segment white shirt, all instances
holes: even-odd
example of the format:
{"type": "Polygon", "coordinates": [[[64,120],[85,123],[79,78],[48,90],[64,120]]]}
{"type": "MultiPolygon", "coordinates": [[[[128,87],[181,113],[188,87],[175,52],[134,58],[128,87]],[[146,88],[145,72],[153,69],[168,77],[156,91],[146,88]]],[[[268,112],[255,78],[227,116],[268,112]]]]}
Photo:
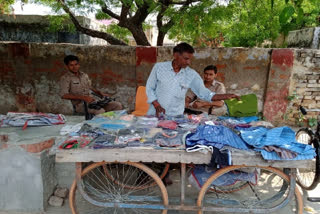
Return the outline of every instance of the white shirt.
{"type": "MultiPolygon", "coordinates": [[[[185,97],[187,92],[189,88],[200,98],[207,101],[211,101],[211,99],[216,94],[205,87],[203,81],[198,73],[194,70],[189,67],[183,68],[177,73],[174,70],[172,66],[172,61],[168,61],[155,64],[147,81],[146,87],[146,91],[148,98],[148,103],[152,103],[153,101],[157,100],[161,106],[165,109],[166,115],[171,116],[175,116],[182,115],[184,111],[185,105],[185,97]]],[[[147,115],[155,115],[156,111],[152,104],[150,106],[147,115]]]]}

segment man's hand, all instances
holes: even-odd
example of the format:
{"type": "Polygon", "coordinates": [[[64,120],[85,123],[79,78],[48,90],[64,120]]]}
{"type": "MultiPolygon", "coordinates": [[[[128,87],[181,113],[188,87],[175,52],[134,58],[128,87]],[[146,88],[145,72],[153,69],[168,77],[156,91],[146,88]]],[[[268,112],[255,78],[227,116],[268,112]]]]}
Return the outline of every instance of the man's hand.
{"type": "Polygon", "coordinates": [[[239,100],[240,100],[240,97],[234,94],[215,94],[212,98],[211,100],[213,101],[224,100],[235,98],[239,100]]]}
{"type": "Polygon", "coordinates": [[[192,105],[193,108],[200,108],[204,106],[205,104],[205,102],[197,101],[195,101],[192,105]]]}
{"type": "Polygon", "coordinates": [[[152,103],[156,111],[156,116],[159,117],[161,113],[165,114],[165,109],[161,107],[161,106],[157,100],[153,101],[152,103]]]}

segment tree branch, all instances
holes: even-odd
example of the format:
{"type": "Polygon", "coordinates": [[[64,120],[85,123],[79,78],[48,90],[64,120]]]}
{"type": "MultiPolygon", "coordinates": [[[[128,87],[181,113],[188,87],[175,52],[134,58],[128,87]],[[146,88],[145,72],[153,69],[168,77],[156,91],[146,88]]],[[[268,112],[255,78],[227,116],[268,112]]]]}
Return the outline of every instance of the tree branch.
{"type": "Polygon", "coordinates": [[[188,5],[192,3],[199,2],[202,0],[187,0],[185,1],[176,2],[174,1],[170,1],[170,4],[177,5],[183,5],[188,4],[188,5]]]}
{"type": "Polygon", "coordinates": [[[78,20],[77,20],[75,16],[70,10],[67,5],[62,1],[64,0],[57,0],[58,3],[60,3],[63,9],[69,16],[71,20],[75,26],[78,31],[87,35],[94,37],[103,39],[113,45],[127,45],[127,44],[120,40],[107,33],[95,30],[90,29],[88,28],[82,27],[78,20]]]}
{"type": "Polygon", "coordinates": [[[113,18],[118,19],[116,20],[120,20],[120,16],[114,13],[110,10],[108,9],[107,5],[105,5],[102,7],[102,11],[107,14],[113,18]]]}
{"type": "Polygon", "coordinates": [[[122,4],[121,14],[120,17],[121,21],[126,21],[127,20],[127,16],[129,12],[130,8],[131,7],[126,6],[123,2],[122,4]]]}
{"type": "Polygon", "coordinates": [[[165,24],[163,24],[162,20],[164,16],[165,11],[168,9],[169,5],[178,4],[182,4],[182,8],[181,6],[179,10],[180,13],[186,10],[190,4],[195,2],[199,2],[201,0],[190,0],[178,2],[174,2],[171,0],[162,0],[160,1],[161,5],[161,9],[157,17],[157,25],[159,33],[158,32],[157,42],[157,46],[161,46],[163,45],[163,41],[165,36],[169,30],[175,23],[173,19],[169,19],[171,20],[165,24]]]}
{"type": "Polygon", "coordinates": [[[132,22],[138,25],[142,24],[145,20],[146,18],[149,14],[148,9],[149,9],[149,5],[145,0],[143,4],[144,5],[139,6],[137,3],[138,9],[132,18],[131,17],[132,22]]]}

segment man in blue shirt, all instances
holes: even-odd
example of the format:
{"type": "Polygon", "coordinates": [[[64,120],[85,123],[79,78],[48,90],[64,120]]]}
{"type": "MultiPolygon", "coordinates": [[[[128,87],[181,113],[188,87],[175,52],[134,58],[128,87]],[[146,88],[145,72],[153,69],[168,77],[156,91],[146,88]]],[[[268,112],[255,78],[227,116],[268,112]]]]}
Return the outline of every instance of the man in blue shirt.
{"type": "Polygon", "coordinates": [[[202,100],[213,101],[224,100],[234,98],[238,98],[238,96],[231,94],[216,94],[205,87],[202,79],[197,72],[189,67],[194,53],[193,47],[186,43],[181,43],[173,48],[173,61],[161,62],[155,64],[148,78],[146,86],[146,91],[148,98],[148,103],[151,103],[148,111],[148,115],[158,115],[161,113],[171,116],[175,116],[182,115],[184,111],[186,94],[189,88],[202,100]]]}

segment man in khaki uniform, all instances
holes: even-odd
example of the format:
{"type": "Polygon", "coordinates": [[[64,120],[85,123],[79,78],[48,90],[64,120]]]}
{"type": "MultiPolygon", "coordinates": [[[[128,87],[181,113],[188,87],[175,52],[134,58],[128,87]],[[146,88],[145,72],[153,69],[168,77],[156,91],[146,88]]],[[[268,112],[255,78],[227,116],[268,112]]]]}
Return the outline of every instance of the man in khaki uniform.
{"type": "MultiPolygon", "coordinates": [[[[64,62],[68,70],[68,72],[61,77],[60,82],[60,95],[62,99],[66,99],[70,100],[75,108],[76,112],[80,113],[84,113],[84,106],[82,101],[86,101],[88,104],[96,100],[90,93],[92,91],[101,96],[108,96],[108,94],[105,94],[91,87],[91,82],[87,74],[80,71],[79,57],[73,55],[69,55],[64,58],[64,62]]],[[[88,113],[97,114],[103,113],[108,111],[119,110],[123,109],[121,103],[115,101],[111,101],[105,106],[99,110],[93,109],[88,109],[88,113]]]]}
{"type": "MultiPolygon", "coordinates": [[[[185,101],[186,104],[185,108],[197,111],[206,112],[209,114],[220,115],[222,115],[226,113],[226,108],[223,100],[209,102],[199,99],[190,89],[187,93],[185,101]]],[[[216,66],[212,65],[208,65],[204,70],[204,83],[205,87],[214,92],[217,94],[225,94],[226,90],[224,84],[216,80],[215,80],[218,71],[216,66]]]]}

